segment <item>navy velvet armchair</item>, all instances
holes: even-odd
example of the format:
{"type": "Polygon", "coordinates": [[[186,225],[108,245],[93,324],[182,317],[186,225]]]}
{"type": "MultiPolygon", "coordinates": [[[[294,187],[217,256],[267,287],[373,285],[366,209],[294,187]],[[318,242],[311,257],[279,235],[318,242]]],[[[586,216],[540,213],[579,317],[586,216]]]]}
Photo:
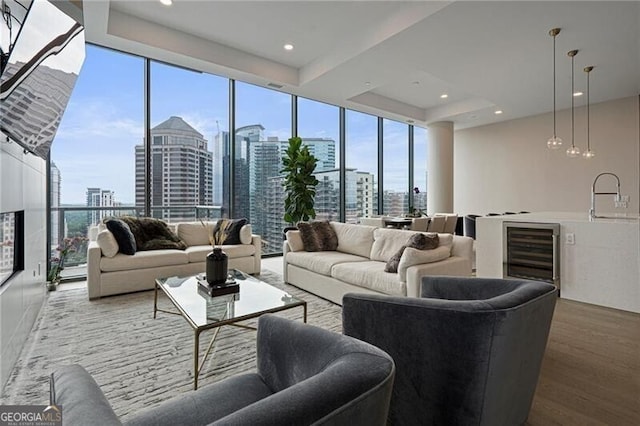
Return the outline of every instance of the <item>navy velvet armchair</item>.
{"type": "MultiPolygon", "coordinates": [[[[393,361],[387,354],[371,345],[337,333],[272,315],[264,315],[259,320],[257,343],[257,372],[238,375],[204,387],[196,391],[190,391],[134,415],[123,424],[129,425],[260,425],[385,425],[395,370],[393,361]]],[[[52,403],[62,406],[64,425],[117,425],[121,424],[93,378],[80,365],[71,365],[60,369],[52,374],[52,403]]]]}
{"type": "Polygon", "coordinates": [[[423,277],[420,298],[349,294],[343,297],[343,333],[370,343],[382,349],[394,358],[397,370],[389,415],[390,424],[398,425],[519,425],[526,421],[532,403],[557,296],[556,286],[540,282],[512,280],[448,277],[423,277]]]}

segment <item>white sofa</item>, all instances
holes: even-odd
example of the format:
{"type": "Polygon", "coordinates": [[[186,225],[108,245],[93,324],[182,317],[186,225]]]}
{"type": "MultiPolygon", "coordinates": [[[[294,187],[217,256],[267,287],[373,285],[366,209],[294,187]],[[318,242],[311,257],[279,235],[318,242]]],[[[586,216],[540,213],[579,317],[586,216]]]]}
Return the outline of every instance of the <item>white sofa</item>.
{"type": "Polygon", "coordinates": [[[416,231],[381,228],[369,226],[330,222],[338,238],[338,246],[336,251],[305,252],[298,231],[287,231],[287,239],[283,245],[283,273],[286,282],[341,305],[343,295],[349,292],[366,293],[418,297],[421,278],[426,275],[472,276],[473,240],[468,237],[446,234],[439,234],[440,246],[432,250],[406,249],[401,259],[397,274],[384,271],[386,263],[408,240],[416,231]]]}
{"type": "MultiPolygon", "coordinates": [[[[91,229],[89,233],[90,240],[87,252],[87,275],[89,300],[105,296],[132,292],[154,288],[156,278],[180,275],[187,275],[205,272],[205,256],[213,250],[208,240],[216,222],[204,222],[206,230],[201,222],[183,222],[168,225],[188,247],[184,250],[166,249],[161,250],[139,251],[132,255],[116,254],[112,256],[112,249],[106,249],[103,236],[98,237],[99,233],[110,232],[102,225],[91,229]]],[[[251,234],[251,225],[245,225],[241,231],[241,239],[245,240],[246,244],[220,246],[229,257],[228,266],[250,274],[261,273],[261,236],[251,234]]]]}

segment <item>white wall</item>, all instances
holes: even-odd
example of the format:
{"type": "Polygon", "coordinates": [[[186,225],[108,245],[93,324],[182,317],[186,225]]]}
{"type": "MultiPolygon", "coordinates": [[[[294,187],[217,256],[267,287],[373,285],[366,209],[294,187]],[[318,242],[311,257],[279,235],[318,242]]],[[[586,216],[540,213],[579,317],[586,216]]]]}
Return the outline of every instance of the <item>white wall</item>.
{"type": "Polygon", "coordinates": [[[6,212],[24,210],[25,234],[24,270],[13,277],[0,288],[0,389],[4,387],[13,366],[26,340],[44,300],[45,296],[46,264],[46,162],[40,158],[30,154],[24,154],[23,149],[14,143],[7,143],[4,135],[0,133],[0,212],[6,212]]]}
{"type": "MultiPolygon", "coordinates": [[[[592,183],[597,174],[607,171],[620,176],[622,193],[631,196],[630,207],[625,210],[613,208],[613,196],[610,201],[604,198],[598,200],[599,211],[638,213],[640,193],[640,138],[639,131],[640,121],[639,98],[635,96],[592,105],[590,109],[591,145],[597,156],[590,160],[567,158],[564,150],[570,145],[571,115],[569,109],[557,113],[557,134],[564,139],[563,149],[556,151],[549,150],[545,143],[552,133],[552,113],[457,131],[454,136],[454,211],[463,214],[485,214],[489,212],[520,211],[571,211],[587,213],[590,205],[590,192],[592,183]]],[[[575,143],[583,152],[586,147],[586,109],[582,107],[575,110],[575,143]]],[[[603,179],[597,184],[600,190],[615,189],[613,182],[603,179]]]]}

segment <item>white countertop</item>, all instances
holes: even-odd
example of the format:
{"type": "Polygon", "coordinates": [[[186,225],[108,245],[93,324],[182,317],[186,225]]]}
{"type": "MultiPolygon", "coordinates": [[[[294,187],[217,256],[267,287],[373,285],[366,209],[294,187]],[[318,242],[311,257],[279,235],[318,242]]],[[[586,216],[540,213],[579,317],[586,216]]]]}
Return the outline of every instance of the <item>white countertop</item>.
{"type": "Polygon", "coordinates": [[[590,219],[587,212],[534,212],[536,213],[517,214],[513,215],[487,216],[479,217],[476,219],[485,220],[514,221],[523,222],[561,223],[564,222],[582,222],[605,223],[640,223],[640,218],[637,214],[615,213],[601,213],[602,215],[611,216],[606,218],[600,218],[590,219]]]}

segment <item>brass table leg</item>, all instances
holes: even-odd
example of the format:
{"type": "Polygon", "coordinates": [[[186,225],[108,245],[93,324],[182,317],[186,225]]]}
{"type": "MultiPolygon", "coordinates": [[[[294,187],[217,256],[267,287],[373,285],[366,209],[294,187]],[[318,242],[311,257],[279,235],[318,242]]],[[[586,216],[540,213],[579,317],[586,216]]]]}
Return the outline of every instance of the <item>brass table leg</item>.
{"type": "Polygon", "coordinates": [[[195,330],[194,343],[194,390],[197,390],[198,386],[199,364],[199,336],[200,334],[199,330],[195,330]]]}
{"type": "Polygon", "coordinates": [[[157,309],[158,290],[158,286],[157,281],[154,286],[154,308],[153,319],[156,319],[157,309]]]}

